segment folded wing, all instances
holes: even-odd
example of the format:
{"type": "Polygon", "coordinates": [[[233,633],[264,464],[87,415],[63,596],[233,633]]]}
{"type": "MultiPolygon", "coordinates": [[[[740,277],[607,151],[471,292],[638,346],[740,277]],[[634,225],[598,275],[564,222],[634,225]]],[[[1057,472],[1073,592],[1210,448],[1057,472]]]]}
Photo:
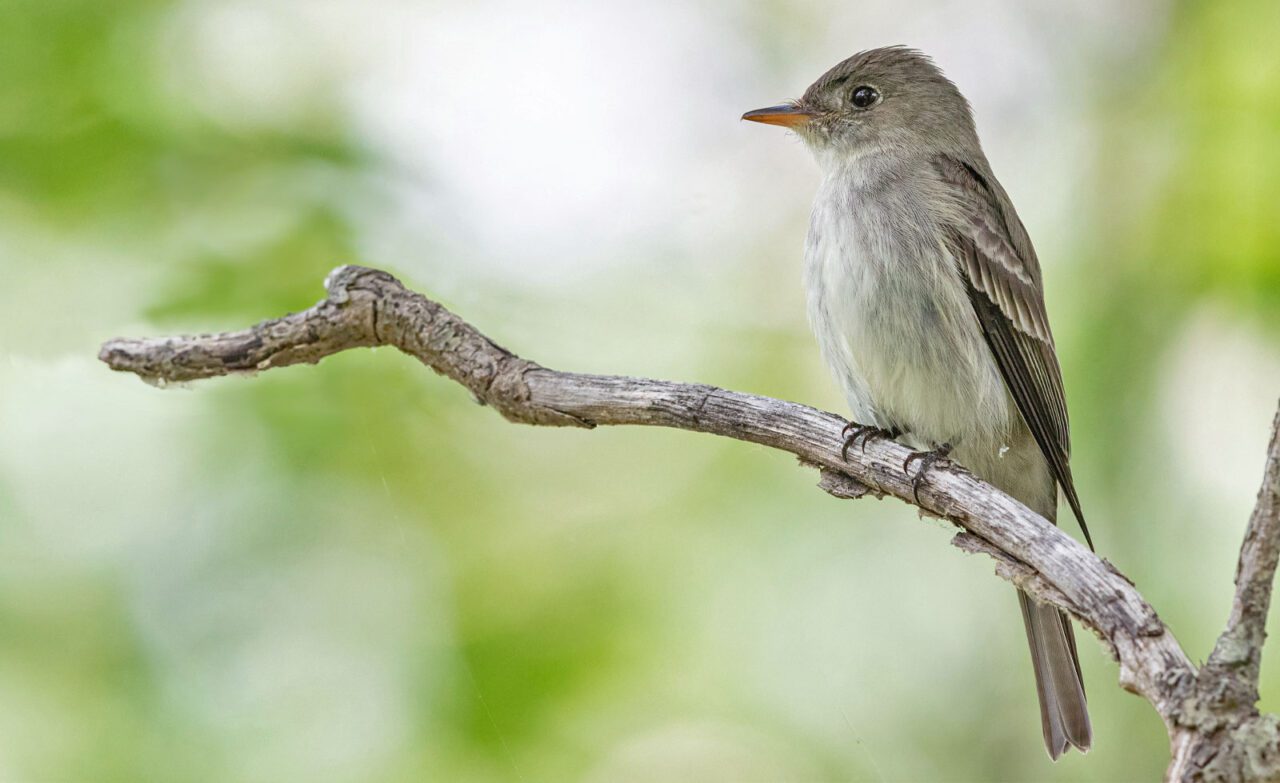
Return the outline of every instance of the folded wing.
{"type": "Polygon", "coordinates": [[[1008,198],[994,178],[984,177],[975,167],[945,155],[933,161],[951,198],[953,219],[946,229],[948,249],[958,261],[977,319],[1009,391],[1064,494],[1091,548],[1092,543],[1071,475],[1069,461],[1070,447],[1068,418],[1061,377],[1043,299],[1039,265],[1029,239],[1008,198]]]}

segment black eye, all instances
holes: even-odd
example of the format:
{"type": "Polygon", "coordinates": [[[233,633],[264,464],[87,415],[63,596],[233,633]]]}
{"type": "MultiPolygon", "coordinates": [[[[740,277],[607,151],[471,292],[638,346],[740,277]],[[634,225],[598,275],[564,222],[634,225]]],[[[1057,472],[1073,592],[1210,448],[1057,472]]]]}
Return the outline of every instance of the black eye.
{"type": "Polygon", "coordinates": [[[859,108],[866,108],[876,103],[880,98],[880,94],[875,88],[863,85],[855,88],[851,94],[851,101],[853,105],[859,108]]]}

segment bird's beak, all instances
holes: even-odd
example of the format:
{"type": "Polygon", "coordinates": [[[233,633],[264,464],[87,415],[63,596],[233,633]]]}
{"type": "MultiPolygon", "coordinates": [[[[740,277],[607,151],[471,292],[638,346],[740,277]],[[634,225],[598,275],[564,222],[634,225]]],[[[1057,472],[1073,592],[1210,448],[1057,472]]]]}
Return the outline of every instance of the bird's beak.
{"type": "Polygon", "coordinates": [[[742,115],[741,119],[791,128],[798,128],[808,123],[814,114],[797,103],[788,103],[749,111],[742,115]]]}

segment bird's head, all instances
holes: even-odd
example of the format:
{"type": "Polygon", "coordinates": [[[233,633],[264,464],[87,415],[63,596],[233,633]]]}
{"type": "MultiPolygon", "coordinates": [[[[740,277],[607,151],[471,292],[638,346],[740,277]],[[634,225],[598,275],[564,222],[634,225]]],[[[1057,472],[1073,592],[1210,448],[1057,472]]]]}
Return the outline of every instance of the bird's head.
{"type": "Polygon", "coordinates": [[[843,160],[895,149],[917,152],[946,152],[970,147],[977,142],[968,102],[927,56],[910,48],[896,46],[863,51],[837,64],[816,80],[797,101],[746,112],[742,119],[786,127],[795,131],[821,160],[843,160]]]}

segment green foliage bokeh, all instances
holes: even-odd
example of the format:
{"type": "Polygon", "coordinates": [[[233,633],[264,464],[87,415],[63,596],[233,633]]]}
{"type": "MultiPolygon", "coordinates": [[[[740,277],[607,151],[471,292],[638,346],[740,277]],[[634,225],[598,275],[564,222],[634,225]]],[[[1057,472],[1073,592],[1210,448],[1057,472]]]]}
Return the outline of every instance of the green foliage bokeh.
{"type": "MultiPolygon", "coordinates": [[[[1096,751],[1052,766],[1044,759],[1013,596],[983,562],[950,551],[946,531],[894,503],[839,503],[811,487],[815,476],[769,451],[675,432],[538,430],[511,426],[405,357],[386,350],[351,352],[312,366],[160,393],[94,364],[95,345],[116,333],[214,331],[309,306],[329,268],[348,261],[389,268],[524,355],[566,369],[682,377],[839,407],[804,330],[797,269],[805,205],[773,225],[742,225],[744,255],[710,273],[671,236],[637,236],[636,248],[667,260],[586,269],[562,286],[526,286],[447,255],[447,230],[424,217],[413,246],[379,238],[370,214],[389,208],[400,172],[351,119],[337,77],[321,69],[296,85],[287,110],[241,118],[211,112],[183,56],[183,20],[206,6],[153,0],[11,0],[0,7],[0,374],[0,780],[1151,780],[1166,756],[1163,728],[1145,704],[1114,687],[1115,668],[1086,633],[1080,640],[1098,734],[1096,751]]],[[[1112,62],[1083,63],[1072,115],[1088,132],[1074,214],[1061,216],[1057,243],[1040,243],[1073,417],[1074,461],[1102,552],[1137,580],[1194,657],[1204,657],[1228,609],[1234,553],[1252,495],[1206,485],[1183,436],[1213,430],[1217,411],[1252,415],[1215,444],[1244,487],[1257,480],[1269,404],[1280,376],[1275,313],[1280,312],[1280,60],[1276,3],[1152,3],[1152,41],[1112,62]],[[1244,375],[1197,377],[1206,345],[1229,336],[1244,375]],[[1205,428],[1178,420],[1202,412],[1205,428]]],[[[735,33],[761,38],[759,59],[775,74],[819,28],[811,14],[763,5],[735,33]]],[[[1264,663],[1264,708],[1280,709],[1274,648],[1264,663]]]]}

